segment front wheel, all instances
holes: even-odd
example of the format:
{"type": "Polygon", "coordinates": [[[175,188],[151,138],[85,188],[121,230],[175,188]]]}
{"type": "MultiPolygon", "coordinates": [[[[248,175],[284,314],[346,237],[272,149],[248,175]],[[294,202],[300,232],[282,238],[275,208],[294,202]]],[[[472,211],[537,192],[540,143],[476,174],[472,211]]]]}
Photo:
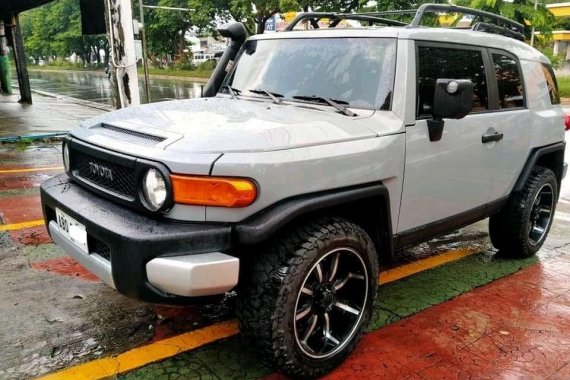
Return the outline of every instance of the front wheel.
{"type": "Polygon", "coordinates": [[[537,166],[530,175],[522,191],[513,195],[503,210],[490,218],[489,227],[491,242],[504,255],[512,257],[529,257],[535,254],[542,246],[549,232],[554,216],[558,195],[558,184],[555,174],[548,168],[537,166]]]}
{"type": "Polygon", "coordinates": [[[325,374],[341,363],[353,349],[369,319],[377,288],[378,263],[377,256],[372,240],[361,227],[342,219],[329,218],[307,224],[284,236],[271,247],[268,252],[257,257],[239,297],[236,309],[243,333],[252,340],[264,355],[265,360],[285,373],[297,377],[312,378],[325,374]]]}

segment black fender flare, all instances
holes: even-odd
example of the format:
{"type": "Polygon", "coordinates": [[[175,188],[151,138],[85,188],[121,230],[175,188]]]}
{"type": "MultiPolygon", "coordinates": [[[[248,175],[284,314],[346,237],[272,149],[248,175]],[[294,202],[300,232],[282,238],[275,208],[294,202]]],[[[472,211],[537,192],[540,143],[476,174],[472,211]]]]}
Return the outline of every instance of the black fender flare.
{"type": "Polygon", "coordinates": [[[322,192],[312,193],[285,199],[257,213],[233,226],[233,237],[238,244],[256,244],[266,241],[288,224],[298,218],[317,212],[322,212],[336,207],[370,199],[371,203],[370,212],[377,210],[378,220],[382,227],[372,238],[380,243],[389,259],[393,258],[394,251],[389,192],[382,182],[376,182],[322,192]]]}
{"type": "Polygon", "coordinates": [[[541,157],[552,153],[556,154],[553,170],[558,180],[558,187],[560,188],[563,175],[564,175],[564,157],[566,142],[560,142],[554,144],[534,149],[530,154],[520,175],[514,187],[513,192],[517,192],[522,191],[527,180],[541,157]]]}

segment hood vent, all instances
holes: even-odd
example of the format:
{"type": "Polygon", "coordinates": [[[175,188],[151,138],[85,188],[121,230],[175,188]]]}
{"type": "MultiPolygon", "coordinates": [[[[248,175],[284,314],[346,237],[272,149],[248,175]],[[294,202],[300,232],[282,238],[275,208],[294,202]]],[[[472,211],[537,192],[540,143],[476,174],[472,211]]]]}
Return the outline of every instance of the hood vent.
{"type": "Polygon", "coordinates": [[[153,135],[146,133],[131,130],[111,125],[106,124],[102,124],[91,129],[93,131],[101,135],[119,139],[120,140],[129,142],[138,145],[153,146],[166,140],[166,138],[164,137],[153,135]]]}

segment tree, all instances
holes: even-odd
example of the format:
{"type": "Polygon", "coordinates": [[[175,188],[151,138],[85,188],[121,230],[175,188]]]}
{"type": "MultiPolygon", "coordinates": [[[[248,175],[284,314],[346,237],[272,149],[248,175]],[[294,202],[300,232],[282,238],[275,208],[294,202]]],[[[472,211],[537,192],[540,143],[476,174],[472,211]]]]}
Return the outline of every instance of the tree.
{"type": "Polygon", "coordinates": [[[280,4],[279,0],[271,0],[267,1],[259,0],[255,1],[241,0],[230,0],[230,10],[233,14],[240,15],[246,19],[246,24],[254,24],[256,29],[256,34],[262,34],[265,30],[266,23],[271,17],[280,12],[280,4]]]}
{"type": "Polygon", "coordinates": [[[534,0],[513,0],[511,3],[503,0],[457,0],[457,5],[468,6],[498,14],[510,19],[517,21],[525,26],[525,37],[530,38],[533,27],[545,35],[550,35],[557,22],[553,14],[546,8],[544,4],[539,3],[536,10],[534,8],[534,0]]]}
{"type": "Polygon", "coordinates": [[[349,13],[365,6],[370,1],[364,0],[282,0],[281,3],[282,8],[286,11],[310,11],[308,10],[319,12],[342,12],[349,13]]]}
{"type": "Polygon", "coordinates": [[[27,12],[23,13],[20,18],[25,47],[28,54],[32,56],[37,63],[41,58],[46,61],[66,58],[75,53],[81,57],[84,63],[91,63],[91,57],[95,56],[98,63],[101,59],[98,50],[106,45],[106,36],[81,36],[81,18],[78,0],[59,0],[27,12]]]}
{"type": "Polygon", "coordinates": [[[196,10],[194,16],[198,25],[209,29],[213,29],[217,21],[228,21],[232,19],[238,21],[243,22],[249,34],[260,34],[264,32],[266,22],[274,15],[281,11],[280,0],[259,1],[237,0],[222,1],[218,0],[188,0],[188,7],[196,10]]]}
{"type": "MultiPolygon", "coordinates": [[[[194,26],[189,12],[170,10],[153,9],[145,11],[145,23],[147,31],[147,48],[150,54],[155,55],[160,55],[169,54],[173,56],[181,56],[188,47],[188,43],[185,38],[186,33],[194,26]]],[[[187,6],[186,0],[146,0],[146,5],[155,5],[167,7],[181,7],[183,8],[187,6]]]]}

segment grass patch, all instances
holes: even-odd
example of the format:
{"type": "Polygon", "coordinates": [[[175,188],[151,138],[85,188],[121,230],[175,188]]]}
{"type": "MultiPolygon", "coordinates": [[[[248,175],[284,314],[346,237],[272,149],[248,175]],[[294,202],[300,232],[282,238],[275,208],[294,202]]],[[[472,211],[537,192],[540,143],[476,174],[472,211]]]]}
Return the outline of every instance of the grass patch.
{"type": "Polygon", "coordinates": [[[557,77],[557,79],[559,90],[560,96],[566,98],[570,97],[570,76],[559,76],[561,77],[557,77]]]}
{"type": "MultiPolygon", "coordinates": [[[[174,77],[199,78],[208,79],[211,75],[213,70],[183,70],[169,69],[153,68],[149,68],[149,75],[165,76],[174,77]]],[[[140,67],[137,72],[141,75],[144,75],[144,70],[140,67]]]]}

